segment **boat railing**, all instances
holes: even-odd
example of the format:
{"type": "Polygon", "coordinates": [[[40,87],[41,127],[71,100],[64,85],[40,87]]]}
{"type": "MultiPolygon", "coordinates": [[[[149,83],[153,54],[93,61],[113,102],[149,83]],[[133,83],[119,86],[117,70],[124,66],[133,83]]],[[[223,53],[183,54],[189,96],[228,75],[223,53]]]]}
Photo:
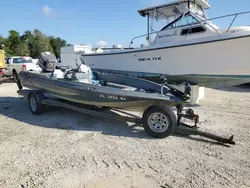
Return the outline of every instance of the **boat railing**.
{"type": "MultiPolygon", "coordinates": [[[[223,34],[218,29],[214,27],[214,26],[210,21],[218,20],[219,19],[233,17],[233,18],[228,27],[225,33],[228,33],[232,27],[236,20],[240,15],[249,14],[250,14],[250,11],[245,11],[247,12],[242,12],[238,13],[230,14],[217,17],[206,19],[192,23],[191,26],[194,25],[201,24],[199,23],[207,24],[214,29],[220,34],[223,34]]],[[[129,47],[133,44],[135,39],[141,38],[147,36],[149,36],[153,34],[158,34],[161,30],[160,31],[156,31],[152,32],[142,35],[135,37],[131,40],[129,47]]],[[[184,26],[176,26],[178,27],[174,27],[167,29],[166,29],[163,31],[169,30],[173,30],[171,29],[183,27],[184,26]]],[[[188,34],[191,30],[191,27],[188,32],[188,34]]],[[[149,41],[149,38],[146,39],[149,41]]]]}
{"type": "MultiPolygon", "coordinates": [[[[149,36],[153,34],[157,34],[161,31],[156,31],[152,32],[138,36],[134,37],[131,41],[129,47],[130,48],[132,44],[133,44],[135,39],[141,38],[147,36],[149,36]]],[[[149,40],[149,38],[146,39],[149,40]]]]}
{"type": "Polygon", "coordinates": [[[223,18],[233,17],[233,19],[230,24],[228,28],[227,29],[226,33],[228,33],[230,30],[235,21],[239,15],[250,14],[250,11],[245,11],[247,12],[243,12],[231,14],[217,17],[212,18],[203,20],[196,23],[207,23],[207,21],[216,20],[223,18]]]}

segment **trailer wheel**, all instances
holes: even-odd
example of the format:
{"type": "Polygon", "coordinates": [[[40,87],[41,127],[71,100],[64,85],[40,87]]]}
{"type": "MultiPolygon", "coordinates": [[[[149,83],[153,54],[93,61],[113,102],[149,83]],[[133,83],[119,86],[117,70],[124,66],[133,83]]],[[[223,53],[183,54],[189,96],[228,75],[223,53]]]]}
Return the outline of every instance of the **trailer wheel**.
{"type": "Polygon", "coordinates": [[[168,136],[172,133],[174,128],[175,128],[177,123],[176,116],[171,108],[166,107],[164,106],[156,105],[148,108],[143,114],[142,120],[143,122],[143,126],[144,128],[148,133],[151,136],[159,138],[164,138],[168,136]]]}
{"type": "Polygon", "coordinates": [[[42,104],[42,100],[44,97],[41,93],[37,93],[33,92],[29,94],[28,98],[29,102],[29,106],[31,111],[34,115],[39,115],[43,113],[44,111],[44,105],[42,104]]]}

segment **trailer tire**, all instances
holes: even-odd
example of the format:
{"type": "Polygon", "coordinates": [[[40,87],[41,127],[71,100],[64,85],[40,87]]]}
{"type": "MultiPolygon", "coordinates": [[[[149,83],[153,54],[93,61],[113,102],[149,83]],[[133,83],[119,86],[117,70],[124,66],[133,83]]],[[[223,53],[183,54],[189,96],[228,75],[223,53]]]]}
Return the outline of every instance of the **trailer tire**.
{"type": "Polygon", "coordinates": [[[37,115],[39,115],[43,113],[44,111],[44,105],[42,103],[43,98],[44,100],[44,95],[40,93],[36,92],[31,92],[28,96],[30,111],[31,109],[32,114],[37,115]]]}
{"type": "Polygon", "coordinates": [[[144,129],[147,131],[150,136],[160,138],[164,138],[168,136],[172,133],[174,128],[176,127],[177,123],[176,115],[175,114],[171,108],[159,105],[154,105],[145,110],[145,111],[143,114],[142,120],[144,129]]]}

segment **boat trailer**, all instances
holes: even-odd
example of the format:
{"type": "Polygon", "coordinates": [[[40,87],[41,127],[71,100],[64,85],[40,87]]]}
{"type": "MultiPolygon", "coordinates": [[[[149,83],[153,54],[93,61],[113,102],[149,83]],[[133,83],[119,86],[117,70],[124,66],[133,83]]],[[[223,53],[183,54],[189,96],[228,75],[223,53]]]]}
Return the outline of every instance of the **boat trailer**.
{"type": "MultiPolygon", "coordinates": [[[[123,111],[119,109],[106,108],[98,107],[87,105],[81,105],[69,101],[40,97],[43,95],[42,92],[33,90],[21,89],[16,92],[20,95],[24,96],[28,96],[29,103],[30,105],[30,109],[32,113],[37,115],[42,113],[34,113],[34,110],[32,110],[32,100],[31,102],[30,94],[34,94],[38,100],[34,100],[33,103],[37,102],[38,107],[43,108],[44,106],[48,106],[61,107],[76,111],[82,113],[95,116],[116,120],[135,123],[139,124],[143,124],[143,117],[137,116],[133,114],[123,111]]],[[[230,144],[234,145],[235,143],[232,136],[228,138],[220,136],[199,130],[198,131],[199,116],[195,114],[192,109],[186,109],[182,106],[176,106],[177,112],[176,124],[169,134],[180,134],[189,136],[190,135],[197,135],[216,141],[221,144],[230,144]],[[183,121],[184,119],[191,121],[191,125],[183,121]]],[[[144,127],[146,131],[148,130],[144,127]]]]}

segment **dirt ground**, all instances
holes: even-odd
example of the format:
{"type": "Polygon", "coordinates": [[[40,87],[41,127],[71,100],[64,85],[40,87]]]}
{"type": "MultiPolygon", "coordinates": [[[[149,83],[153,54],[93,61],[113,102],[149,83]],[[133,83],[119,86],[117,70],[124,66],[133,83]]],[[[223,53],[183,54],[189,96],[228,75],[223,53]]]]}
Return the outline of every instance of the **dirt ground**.
{"type": "Polygon", "coordinates": [[[197,136],[187,137],[173,136],[163,139],[150,138],[142,128],[132,124],[117,122],[85,115],[64,109],[53,109],[40,116],[32,115],[28,108],[27,100],[17,94],[17,86],[13,83],[2,83],[0,89],[0,187],[19,187],[24,188],[28,187],[85,188],[109,188],[113,187],[122,188],[150,188],[157,187],[161,188],[190,187],[194,188],[229,187],[241,188],[250,187],[250,86],[245,86],[226,88],[219,90],[206,89],[205,98],[200,102],[201,106],[194,107],[195,112],[200,115],[201,129],[227,136],[234,134],[237,145],[228,147],[220,145],[197,136]]]}

